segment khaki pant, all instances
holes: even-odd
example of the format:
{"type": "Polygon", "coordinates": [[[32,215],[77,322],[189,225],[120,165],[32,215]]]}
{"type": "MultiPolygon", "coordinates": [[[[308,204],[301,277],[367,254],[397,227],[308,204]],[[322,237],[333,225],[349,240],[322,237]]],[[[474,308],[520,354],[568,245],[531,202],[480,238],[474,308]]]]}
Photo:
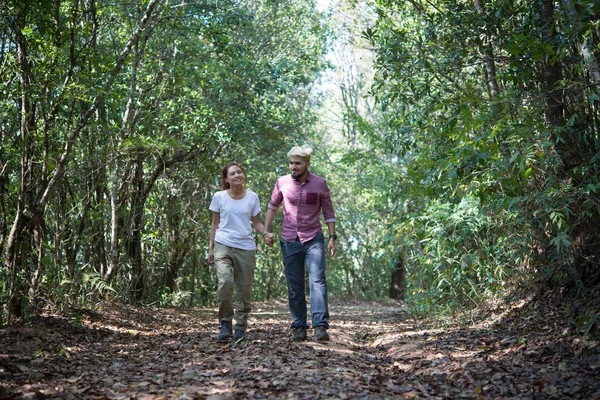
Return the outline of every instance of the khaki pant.
{"type": "Polygon", "coordinates": [[[236,319],[234,329],[246,330],[248,316],[251,311],[251,288],[256,262],[256,250],[243,250],[226,246],[219,243],[215,242],[213,251],[218,280],[217,299],[219,321],[236,319]],[[235,304],[233,301],[232,291],[235,286],[235,304]]]}

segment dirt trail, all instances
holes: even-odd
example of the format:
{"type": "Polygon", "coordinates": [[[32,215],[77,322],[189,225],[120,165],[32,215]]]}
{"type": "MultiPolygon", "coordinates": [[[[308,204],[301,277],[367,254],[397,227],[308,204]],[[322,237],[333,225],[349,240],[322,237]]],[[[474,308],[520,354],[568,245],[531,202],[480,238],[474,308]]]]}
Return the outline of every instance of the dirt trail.
{"type": "Polygon", "coordinates": [[[30,324],[0,328],[0,398],[149,399],[293,398],[298,399],[331,398],[351,399],[418,398],[468,398],[562,399],[567,398],[600,399],[600,348],[596,342],[560,330],[559,316],[548,312],[524,315],[518,308],[491,315],[481,322],[464,327],[450,321],[444,329],[427,328],[427,322],[410,318],[397,304],[349,303],[334,302],[331,306],[332,322],[330,343],[318,343],[312,340],[296,344],[289,340],[287,307],[285,302],[255,303],[248,339],[237,344],[216,342],[215,310],[209,308],[189,310],[134,308],[114,305],[97,312],[86,312],[79,320],[50,316],[37,318],[30,324]]]}

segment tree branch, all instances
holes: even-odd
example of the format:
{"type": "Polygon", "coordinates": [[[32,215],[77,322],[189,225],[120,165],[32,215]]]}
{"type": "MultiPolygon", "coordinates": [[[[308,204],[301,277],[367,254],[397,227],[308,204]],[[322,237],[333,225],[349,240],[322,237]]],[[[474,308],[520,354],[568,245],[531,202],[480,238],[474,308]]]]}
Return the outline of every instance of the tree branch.
{"type": "Polygon", "coordinates": [[[88,125],[90,119],[104,100],[121,70],[134,45],[138,43],[141,34],[148,24],[153,15],[155,9],[161,0],[151,0],[142,19],[140,21],[137,28],[125,46],[114,68],[98,96],[97,96],[89,109],[81,118],[67,139],[64,150],[43,193],[38,201],[38,208],[43,209],[49,198],[63,174],[65,170],[74,143],[83,129],[88,125]]]}

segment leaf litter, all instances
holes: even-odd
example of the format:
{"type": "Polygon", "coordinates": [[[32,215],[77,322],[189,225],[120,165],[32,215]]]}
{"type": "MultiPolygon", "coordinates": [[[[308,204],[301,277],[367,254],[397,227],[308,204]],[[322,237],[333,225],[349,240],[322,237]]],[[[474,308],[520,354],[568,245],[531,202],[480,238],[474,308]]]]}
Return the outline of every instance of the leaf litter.
{"type": "Polygon", "coordinates": [[[596,341],[564,329],[564,316],[557,311],[511,307],[467,325],[456,320],[447,321],[443,329],[427,320],[412,318],[399,303],[331,302],[331,342],[321,343],[312,339],[299,343],[290,341],[288,309],[285,301],[273,301],[266,303],[255,303],[247,338],[227,343],[216,341],[216,308],[195,308],[190,310],[146,308],[111,304],[96,311],[81,310],[78,319],[50,314],[35,318],[27,324],[14,324],[0,329],[0,399],[26,398],[109,399],[170,399],[286,398],[301,399],[328,398],[351,399],[357,398],[378,399],[398,398],[415,399],[562,399],[567,398],[600,399],[600,347],[596,341]]]}

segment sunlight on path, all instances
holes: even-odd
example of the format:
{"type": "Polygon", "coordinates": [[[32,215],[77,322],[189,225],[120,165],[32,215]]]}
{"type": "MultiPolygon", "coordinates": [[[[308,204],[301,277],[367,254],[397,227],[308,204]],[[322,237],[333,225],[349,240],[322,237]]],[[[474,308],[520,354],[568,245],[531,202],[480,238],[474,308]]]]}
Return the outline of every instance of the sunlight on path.
{"type": "Polygon", "coordinates": [[[399,304],[353,303],[331,303],[331,342],[320,343],[313,340],[297,343],[290,341],[288,309],[285,300],[255,304],[247,340],[227,343],[216,341],[216,309],[198,308],[190,310],[138,308],[113,305],[97,312],[83,311],[79,320],[50,316],[35,319],[30,326],[15,325],[0,330],[0,397],[35,398],[164,399],[292,398],[297,399],[332,398],[348,399],[357,398],[381,399],[394,398],[593,398],[598,396],[600,362],[597,343],[579,338],[565,337],[554,340],[531,331],[518,331],[524,324],[513,314],[505,313],[502,321],[465,327],[456,324],[445,329],[428,329],[426,320],[417,320],[406,313],[399,304]]]}

